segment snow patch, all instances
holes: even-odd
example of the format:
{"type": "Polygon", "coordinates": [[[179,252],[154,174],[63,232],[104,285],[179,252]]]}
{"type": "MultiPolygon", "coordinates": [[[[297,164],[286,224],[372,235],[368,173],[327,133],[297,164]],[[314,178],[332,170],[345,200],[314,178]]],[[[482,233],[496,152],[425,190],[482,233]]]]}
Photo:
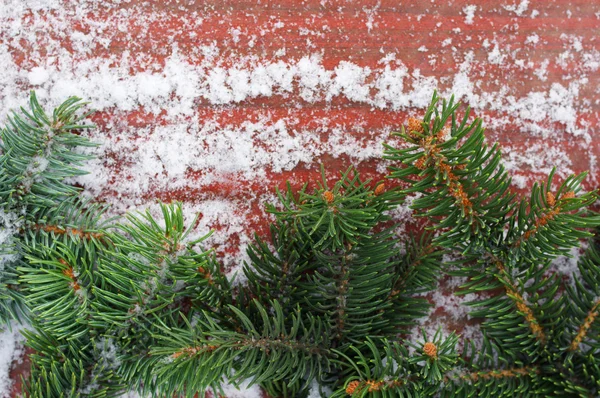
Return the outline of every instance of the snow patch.
{"type": "Polygon", "coordinates": [[[524,14],[527,10],[529,5],[529,0],[521,0],[517,5],[517,3],[509,5],[503,5],[502,7],[506,10],[515,14],[520,17],[524,15],[524,14]]]}
{"type": "Polygon", "coordinates": [[[472,25],[474,21],[474,18],[477,7],[476,5],[468,5],[462,8],[462,10],[465,16],[465,24],[470,25],[472,25]]]}
{"type": "Polygon", "coordinates": [[[10,396],[11,387],[13,383],[9,375],[12,365],[14,361],[20,361],[23,354],[23,344],[25,340],[21,333],[21,332],[25,327],[15,322],[12,322],[9,328],[0,331],[0,398],[9,398],[10,396]]]}

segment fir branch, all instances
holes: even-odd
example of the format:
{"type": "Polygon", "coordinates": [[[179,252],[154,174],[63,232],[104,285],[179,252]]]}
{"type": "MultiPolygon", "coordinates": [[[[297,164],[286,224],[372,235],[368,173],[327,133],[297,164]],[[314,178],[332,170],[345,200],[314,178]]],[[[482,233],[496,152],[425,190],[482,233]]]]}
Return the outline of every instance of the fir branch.
{"type": "Polygon", "coordinates": [[[596,319],[600,313],[600,297],[594,303],[592,307],[588,312],[586,317],[584,321],[579,328],[577,334],[573,339],[569,347],[570,351],[576,351],[579,347],[581,343],[585,338],[589,330],[596,319]]]}
{"type": "Polygon", "coordinates": [[[500,281],[504,284],[506,295],[513,300],[518,311],[522,313],[533,334],[540,342],[542,344],[546,344],[546,336],[542,327],[541,324],[517,287],[514,283],[510,281],[510,277],[501,261],[495,257],[494,262],[499,272],[500,281]]]}
{"type": "Polygon", "coordinates": [[[252,379],[251,384],[267,382],[284,381],[289,387],[302,380],[311,380],[328,370],[331,354],[326,326],[316,318],[309,316],[305,317],[298,309],[292,317],[292,323],[289,328],[285,326],[285,318],[282,308],[276,300],[272,303],[274,316],[270,317],[265,308],[257,301],[253,301],[262,322],[260,326],[255,324],[241,310],[231,307],[243,326],[243,331],[237,332],[225,329],[215,322],[207,312],[194,328],[188,323],[187,329],[163,331],[159,337],[166,345],[152,349],[151,355],[167,359],[163,366],[155,369],[159,388],[162,393],[169,394],[179,391],[186,391],[188,397],[212,387],[217,389],[222,377],[226,376],[231,382],[240,382],[248,378],[252,379]],[[176,375],[183,373],[186,375],[185,384],[181,384],[176,375]]]}
{"type": "Polygon", "coordinates": [[[551,173],[546,183],[534,185],[529,199],[516,201],[497,146],[486,147],[481,120],[456,119],[457,107],[452,98],[438,109],[436,94],[422,121],[409,118],[408,129],[399,133],[411,146],[403,150],[386,145],[386,158],[397,162],[390,175],[412,185],[401,190],[361,180],[357,171],[349,167],[333,185],[325,177],[314,192],[277,191],[281,204],[267,207],[276,219],[271,226],[271,243],[258,237],[248,250],[249,262],[243,268],[249,284],[232,288],[213,252],[198,247],[205,237],[192,241],[180,204],[160,205],[161,217],[153,217],[149,212],[126,216],[123,222],[103,219],[104,208],[78,197],[79,190],[66,184],[63,178],[79,174],[79,166],[85,158],[74,147],[89,144],[71,131],[82,127],[79,100],[70,99],[47,117],[32,94],[31,111],[12,117],[2,135],[0,194],[6,213],[0,217],[3,224],[11,221],[10,212],[19,211],[18,227],[2,254],[18,254],[0,276],[1,317],[20,316],[10,299],[17,298],[31,316],[33,330],[25,333],[32,350],[32,373],[25,386],[25,395],[37,398],[71,396],[117,397],[126,387],[152,395],[193,397],[210,389],[218,394],[225,377],[236,386],[246,380],[260,384],[271,396],[304,397],[313,381],[334,391],[332,396],[420,396],[424,397],[523,396],[596,396],[600,391],[598,316],[600,312],[600,245],[593,241],[578,265],[581,276],[566,284],[550,271],[550,261],[594,234],[587,230],[600,224],[600,216],[585,209],[598,197],[595,192],[581,193],[584,174],[570,177],[553,190],[551,173]],[[482,347],[467,342],[461,358],[456,352],[458,336],[437,334],[410,344],[397,336],[427,312],[428,304],[420,294],[435,287],[444,253],[458,258],[448,264],[450,274],[467,278],[457,294],[486,293],[470,303],[472,316],[482,318],[482,347]],[[417,215],[429,218],[431,231],[402,244],[395,235],[388,212],[415,191],[423,194],[411,204],[417,215]],[[107,349],[116,360],[107,361],[107,349]]]}
{"type": "Polygon", "coordinates": [[[98,239],[102,239],[104,236],[104,234],[100,232],[95,232],[87,231],[76,228],[68,227],[64,227],[57,225],[45,225],[36,223],[31,225],[30,228],[35,231],[41,231],[54,234],[55,235],[68,235],[82,239],[87,240],[98,239]]]}
{"type": "Polygon", "coordinates": [[[540,374],[539,368],[527,366],[523,367],[506,369],[494,369],[486,371],[471,372],[463,375],[457,376],[463,379],[468,379],[476,382],[480,380],[485,380],[507,378],[512,378],[526,376],[533,374],[540,374]]]}

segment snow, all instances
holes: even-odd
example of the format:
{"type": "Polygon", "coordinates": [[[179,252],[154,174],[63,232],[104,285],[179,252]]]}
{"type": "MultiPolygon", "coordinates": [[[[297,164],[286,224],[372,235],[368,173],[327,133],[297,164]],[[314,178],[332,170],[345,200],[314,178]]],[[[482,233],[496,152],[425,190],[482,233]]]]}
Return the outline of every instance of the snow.
{"type": "Polygon", "coordinates": [[[226,381],[221,386],[225,397],[230,398],[260,398],[263,396],[260,387],[256,384],[249,386],[251,380],[246,380],[240,384],[239,389],[226,381]]]}
{"type": "Polygon", "coordinates": [[[539,36],[536,34],[534,33],[528,36],[527,37],[525,41],[525,44],[537,44],[539,41],[539,36]]]}
{"type": "Polygon", "coordinates": [[[13,382],[10,377],[9,373],[12,367],[14,361],[20,362],[22,359],[24,338],[21,334],[21,330],[25,327],[13,322],[9,328],[0,329],[0,398],[8,398],[12,395],[10,392],[13,382]]]}
{"type": "Polygon", "coordinates": [[[520,17],[524,15],[524,14],[527,10],[529,5],[529,0],[522,0],[517,4],[518,3],[507,5],[503,5],[502,7],[506,10],[513,13],[518,16],[520,17]]]}
{"type": "Polygon", "coordinates": [[[32,85],[40,85],[46,82],[50,77],[50,75],[47,70],[42,67],[35,67],[31,69],[31,70],[28,74],[29,83],[32,85]]]}
{"type": "Polygon", "coordinates": [[[499,49],[499,45],[495,43],[493,50],[488,53],[488,60],[491,64],[498,65],[502,64],[505,58],[505,54],[504,56],[499,49]]]}
{"type": "Polygon", "coordinates": [[[476,5],[468,5],[462,8],[463,12],[465,15],[465,24],[470,25],[472,25],[474,21],[474,18],[477,7],[476,5]]]}
{"type": "Polygon", "coordinates": [[[19,257],[19,253],[12,249],[14,242],[13,240],[22,222],[19,218],[19,215],[13,212],[7,212],[3,209],[0,209],[0,248],[1,252],[0,257],[0,272],[2,272],[7,264],[16,261],[19,257]]]}

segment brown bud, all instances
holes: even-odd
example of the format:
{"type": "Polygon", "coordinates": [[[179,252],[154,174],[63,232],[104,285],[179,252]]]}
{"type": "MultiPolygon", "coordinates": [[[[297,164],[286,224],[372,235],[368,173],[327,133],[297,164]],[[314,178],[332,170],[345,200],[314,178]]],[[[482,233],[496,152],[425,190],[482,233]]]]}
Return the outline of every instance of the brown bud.
{"type": "Polygon", "coordinates": [[[575,194],[574,191],[569,191],[561,196],[561,199],[570,199],[575,198],[575,194]]]}
{"type": "Polygon", "coordinates": [[[353,395],[353,394],[360,384],[360,382],[356,380],[354,380],[348,384],[346,390],[345,390],[348,395],[353,395]]]}
{"type": "Polygon", "coordinates": [[[413,132],[423,133],[424,129],[421,123],[421,121],[413,117],[409,117],[408,122],[408,129],[409,133],[415,131],[413,132]]]}
{"type": "Polygon", "coordinates": [[[435,359],[437,356],[437,348],[435,344],[431,342],[426,342],[423,347],[423,351],[425,355],[429,356],[430,358],[435,359]]]}
{"type": "Polygon", "coordinates": [[[332,203],[334,200],[334,194],[330,191],[326,190],[328,191],[323,192],[323,196],[324,200],[328,203],[332,203]]]}
{"type": "Polygon", "coordinates": [[[555,207],[556,202],[554,194],[552,192],[548,191],[546,194],[546,200],[549,206],[553,207],[554,205],[555,207]]]}

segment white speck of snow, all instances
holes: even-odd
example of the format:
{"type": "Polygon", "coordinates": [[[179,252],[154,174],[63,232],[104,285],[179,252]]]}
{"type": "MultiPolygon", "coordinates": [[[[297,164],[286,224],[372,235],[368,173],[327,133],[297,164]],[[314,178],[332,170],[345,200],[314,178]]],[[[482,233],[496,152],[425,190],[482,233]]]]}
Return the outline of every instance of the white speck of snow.
{"type": "Polygon", "coordinates": [[[547,68],[550,62],[547,58],[546,60],[542,61],[542,62],[539,68],[534,71],[534,74],[542,81],[546,81],[548,72],[547,68]]]}
{"type": "Polygon", "coordinates": [[[33,85],[41,85],[46,82],[50,78],[50,74],[49,73],[45,68],[41,67],[33,67],[27,76],[30,84],[33,85]]]}
{"type": "Polygon", "coordinates": [[[372,8],[367,7],[363,7],[363,12],[365,12],[367,19],[365,23],[369,33],[371,33],[372,29],[377,26],[377,24],[374,20],[376,14],[381,4],[381,0],[378,0],[378,1],[375,6],[371,7],[372,8]]]}
{"type": "Polygon", "coordinates": [[[337,95],[344,94],[349,100],[360,102],[368,102],[370,95],[370,87],[365,84],[365,79],[369,76],[371,72],[369,68],[363,68],[347,61],[343,61],[334,69],[335,75],[332,81],[328,94],[327,99],[337,95]]]}
{"type": "Polygon", "coordinates": [[[324,396],[327,397],[333,395],[333,391],[329,388],[325,386],[320,386],[317,382],[317,381],[313,379],[306,398],[320,398],[324,396]],[[322,395],[321,393],[321,388],[323,393],[322,395]]]}
{"type": "Polygon", "coordinates": [[[8,213],[1,209],[0,210],[0,272],[3,272],[7,264],[12,263],[19,258],[19,253],[18,253],[13,240],[22,223],[19,219],[18,214],[11,212],[8,213]]]}
{"type": "Polygon", "coordinates": [[[500,49],[498,44],[495,44],[493,50],[488,53],[488,61],[492,64],[498,65],[502,64],[505,58],[505,55],[501,53],[500,49]]]}
{"type": "Polygon", "coordinates": [[[228,398],[260,398],[263,396],[260,387],[256,384],[249,386],[251,380],[247,380],[240,383],[239,388],[238,388],[226,381],[221,384],[224,396],[228,398]]]}
{"type": "Polygon", "coordinates": [[[232,28],[230,31],[231,37],[232,35],[232,40],[234,43],[238,43],[240,41],[240,37],[241,31],[239,28],[232,28]]]}
{"type": "Polygon", "coordinates": [[[568,278],[569,282],[574,285],[576,281],[581,280],[581,276],[578,264],[579,259],[587,247],[587,242],[583,242],[582,247],[575,247],[570,249],[569,256],[560,256],[553,260],[550,269],[553,272],[557,272],[564,276],[568,278]]]}
{"type": "Polygon", "coordinates": [[[13,381],[10,379],[9,374],[13,361],[20,361],[23,354],[23,343],[25,339],[20,332],[25,327],[13,322],[10,329],[5,329],[0,332],[0,398],[10,398],[10,392],[13,381]]]}
{"type": "Polygon", "coordinates": [[[420,52],[427,52],[428,50],[426,46],[423,45],[419,47],[418,50],[420,52]]]}
{"type": "Polygon", "coordinates": [[[522,1],[518,4],[505,5],[501,6],[506,10],[514,13],[518,16],[521,17],[527,11],[529,4],[529,0],[520,0],[522,1]]]}
{"type": "Polygon", "coordinates": [[[477,6],[475,5],[468,5],[462,8],[462,10],[465,15],[465,24],[471,25],[474,21],[475,11],[477,10],[477,6]]]}
{"type": "Polygon", "coordinates": [[[535,33],[533,33],[526,38],[525,43],[526,44],[537,44],[539,41],[539,36],[535,33]]]}

